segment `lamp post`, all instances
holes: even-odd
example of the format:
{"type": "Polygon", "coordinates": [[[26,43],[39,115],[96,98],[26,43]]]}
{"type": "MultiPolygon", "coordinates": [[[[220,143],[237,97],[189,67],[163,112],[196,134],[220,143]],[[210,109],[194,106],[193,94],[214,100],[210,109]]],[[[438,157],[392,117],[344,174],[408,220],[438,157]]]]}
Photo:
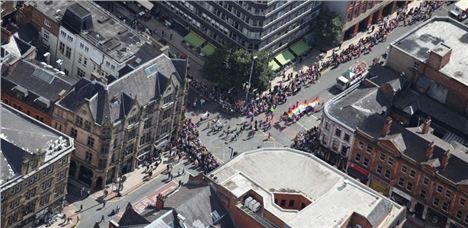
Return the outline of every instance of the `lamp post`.
{"type": "Polygon", "coordinates": [[[253,56],[253,60],[252,61],[250,73],[248,83],[246,86],[246,93],[245,102],[247,102],[248,97],[250,88],[251,86],[251,80],[253,72],[254,63],[256,58],[257,58],[257,56],[253,56]]]}

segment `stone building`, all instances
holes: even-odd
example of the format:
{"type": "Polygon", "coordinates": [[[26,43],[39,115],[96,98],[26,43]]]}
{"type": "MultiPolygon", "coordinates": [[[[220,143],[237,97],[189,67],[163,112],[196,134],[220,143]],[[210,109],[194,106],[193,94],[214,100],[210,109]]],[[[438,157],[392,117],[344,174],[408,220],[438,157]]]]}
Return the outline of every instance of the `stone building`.
{"type": "Polygon", "coordinates": [[[186,79],[187,67],[187,60],[171,59],[162,53],[161,55],[147,62],[113,82],[106,85],[97,81],[82,79],[75,85],[71,92],[55,105],[53,117],[53,125],[67,134],[75,138],[76,150],[70,163],[70,177],[95,189],[101,189],[106,184],[114,182],[121,175],[133,170],[142,162],[156,157],[158,152],[177,132],[181,120],[184,114],[184,99],[187,93],[188,84],[186,79]]]}
{"type": "Polygon", "coordinates": [[[26,227],[43,223],[49,219],[52,215],[60,212],[65,200],[69,163],[71,155],[74,150],[74,143],[73,139],[34,119],[2,103],[1,108],[1,150],[0,157],[1,177],[0,181],[1,189],[1,227],[26,227]]]}

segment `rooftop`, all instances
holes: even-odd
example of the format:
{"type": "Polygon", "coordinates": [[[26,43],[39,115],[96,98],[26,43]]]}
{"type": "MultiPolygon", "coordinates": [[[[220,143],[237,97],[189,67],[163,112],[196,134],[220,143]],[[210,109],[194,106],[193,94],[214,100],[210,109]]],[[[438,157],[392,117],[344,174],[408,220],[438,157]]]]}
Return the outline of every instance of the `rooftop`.
{"type": "Polygon", "coordinates": [[[373,227],[386,227],[395,220],[400,213],[404,213],[405,209],[364,185],[310,154],[288,148],[266,148],[243,153],[233,159],[211,173],[210,178],[233,194],[238,199],[245,197],[249,190],[253,190],[263,198],[263,203],[262,207],[280,219],[289,227],[338,227],[344,224],[353,213],[357,213],[365,217],[373,227]],[[284,209],[274,203],[274,192],[284,192],[284,189],[302,194],[313,202],[300,211],[284,209]]]}
{"type": "Polygon", "coordinates": [[[1,182],[2,184],[12,178],[21,174],[21,167],[24,156],[45,152],[44,162],[54,159],[73,146],[71,139],[67,136],[38,121],[27,116],[9,106],[2,103],[1,106],[1,132],[0,137],[2,142],[1,145],[1,165],[2,177],[1,182]]]}
{"type": "Polygon", "coordinates": [[[435,50],[439,53],[443,52],[447,52],[447,48],[451,48],[452,52],[450,60],[440,71],[447,76],[465,85],[468,85],[468,53],[465,48],[468,48],[468,27],[448,17],[434,17],[433,19],[426,22],[398,40],[393,44],[410,55],[424,62],[428,59],[431,50],[435,50]]]}
{"type": "Polygon", "coordinates": [[[74,86],[74,90],[65,97],[59,104],[68,109],[73,111],[79,108],[83,103],[88,102],[93,116],[97,123],[101,124],[107,121],[114,123],[122,118],[128,113],[135,102],[141,105],[145,105],[154,99],[158,99],[169,85],[184,84],[187,65],[187,60],[171,59],[162,53],[157,57],[140,66],[117,80],[105,85],[95,81],[91,81],[87,79],[82,79],[74,86]]]}
{"type": "Polygon", "coordinates": [[[60,97],[65,95],[72,87],[76,82],[69,77],[64,77],[55,72],[51,69],[26,60],[21,60],[10,74],[2,76],[2,90],[7,93],[17,90],[24,92],[26,96],[25,98],[25,102],[31,105],[46,109],[49,109],[60,97]]]}
{"type": "Polygon", "coordinates": [[[135,54],[146,41],[135,30],[131,28],[107,11],[91,1],[40,1],[30,0],[25,3],[33,6],[45,15],[49,15],[51,20],[59,22],[72,32],[79,33],[82,38],[93,44],[104,53],[108,55],[116,61],[120,63],[124,62],[133,57],[135,54]]]}

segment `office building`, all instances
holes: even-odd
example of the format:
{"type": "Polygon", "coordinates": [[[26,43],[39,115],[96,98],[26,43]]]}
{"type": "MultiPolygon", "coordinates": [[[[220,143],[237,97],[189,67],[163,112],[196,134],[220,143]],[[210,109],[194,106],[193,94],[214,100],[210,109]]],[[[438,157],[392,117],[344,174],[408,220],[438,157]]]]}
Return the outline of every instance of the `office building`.
{"type": "Polygon", "coordinates": [[[181,27],[187,27],[205,38],[211,43],[218,47],[238,47],[253,51],[261,51],[266,50],[275,53],[285,49],[287,45],[300,39],[310,32],[312,23],[318,15],[321,4],[321,1],[157,1],[152,9],[164,17],[171,24],[177,25],[181,27]]]}
{"type": "Polygon", "coordinates": [[[2,103],[1,108],[1,154],[0,158],[1,176],[0,182],[1,188],[1,227],[29,227],[43,224],[55,214],[60,213],[65,200],[69,163],[71,154],[74,150],[74,144],[73,139],[26,115],[2,103]]]}

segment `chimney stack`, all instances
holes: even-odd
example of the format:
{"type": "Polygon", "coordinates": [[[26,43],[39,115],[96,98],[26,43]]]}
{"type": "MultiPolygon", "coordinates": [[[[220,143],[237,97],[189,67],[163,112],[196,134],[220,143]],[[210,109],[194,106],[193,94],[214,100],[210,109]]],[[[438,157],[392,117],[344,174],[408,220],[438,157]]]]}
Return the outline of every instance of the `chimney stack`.
{"type": "Polygon", "coordinates": [[[425,134],[429,133],[431,122],[431,117],[427,117],[424,121],[422,125],[422,134],[425,134]]]}
{"type": "Polygon", "coordinates": [[[440,161],[442,169],[445,169],[446,168],[448,164],[448,160],[449,160],[451,155],[449,151],[446,151],[442,156],[440,159],[440,161]]]}
{"type": "Polygon", "coordinates": [[[381,132],[382,137],[383,137],[387,136],[390,132],[392,123],[392,119],[389,115],[385,120],[384,125],[382,129],[382,134],[381,132]]]}
{"type": "Polygon", "coordinates": [[[431,159],[433,155],[434,143],[432,140],[427,146],[425,153],[426,157],[426,161],[427,160],[431,159]]]}
{"type": "Polygon", "coordinates": [[[156,199],[156,204],[155,206],[157,210],[162,210],[164,207],[164,201],[165,201],[164,197],[160,194],[159,194],[156,199]]]}

